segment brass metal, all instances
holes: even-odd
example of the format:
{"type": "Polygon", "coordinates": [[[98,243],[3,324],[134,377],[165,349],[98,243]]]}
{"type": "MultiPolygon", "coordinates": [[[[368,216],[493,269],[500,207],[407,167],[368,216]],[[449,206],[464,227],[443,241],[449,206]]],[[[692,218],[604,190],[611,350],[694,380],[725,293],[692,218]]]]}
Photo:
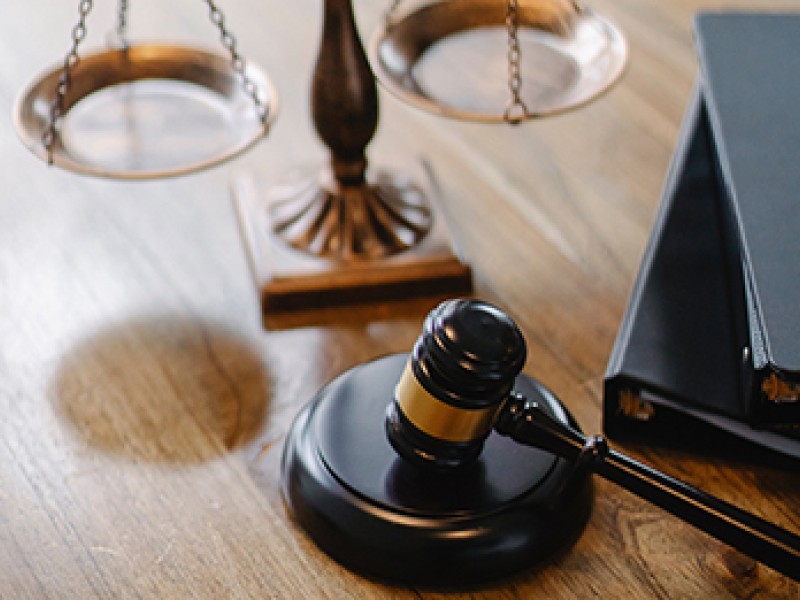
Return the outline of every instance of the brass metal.
{"type": "Polygon", "coordinates": [[[423,189],[413,182],[397,182],[380,173],[378,181],[353,184],[344,184],[323,172],[317,176],[301,178],[291,184],[273,191],[274,202],[267,208],[276,233],[295,248],[317,256],[330,257],[347,261],[382,258],[411,248],[419,243],[431,228],[433,215],[423,189]]]}
{"type": "Polygon", "coordinates": [[[404,415],[421,431],[437,439],[450,442],[469,442],[482,438],[491,430],[497,409],[497,405],[476,409],[457,408],[439,400],[422,387],[414,375],[408,362],[395,390],[395,398],[404,415]]]}
{"type": "Polygon", "coordinates": [[[510,99],[504,112],[504,120],[512,124],[518,124],[526,118],[529,112],[521,95],[522,80],[520,64],[521,64],[521,50],[519,40],[519,0],[507,0],[507,5],[505,23],[508,36],[508,47],[507,51],[508,67],[508,83],[510,95],[510,99]]]}
{"type": "Polygon", "coordinates": [[[655,414],[655,408],[652,403],[642,398],[639,393],[631,389],[624,389],[620,391],[618,399],[618,410],[627,417],[633,419],[641,421],[649,421],[655,414]]]}
{"type": "Polygon", "coordinates": [[[501,0],[443,0],[405,5],[397,3],[371,41],[369,51],[371,63],[378,79],[388,90],[406,102],[435,114],[456,119],[490,123],[517,122],[551,115],[581,106],[608,89],[622,74],[627,58],[627,42],[615,25],[575,2],[568,0],[520,0],[512,6],[513,28],[509,23],[509,5],[501,0]],[[510,28],[517,36],[509,38],[510,28]],[[509,73],[510,53],[513,71],[509,73]]]}
{"type": "Polygon", "coordinates": [[[771,373],[768,378],[762,380],[761,390],[769,402],[778,403],[795,403],[800,401],[800,384],[786,381],[782,379],[775,373],[771,373]]]}
{"type": "Polygon", "coordinates": [[[400,180],[388,181],[384,178],[368,177],[367,148],[378,126],[379,116],[377,87],[357,30],[351,2],[347,0],[325,0],[322,38],[312,81],[312,116],[316,131],[330,151],[330,167],[323,176],[331,174],[326,180],[316,176],[297,183],[292,190],[284,186],[270,210],[276,233],[294,247],[314,255],[348,261],[380,258],[401,252],[418,244],[431,228],[432,216],[425,195],[413,186],[401,185],[400,180]]]}
{"type": "Polygon", "coordinates": [[[350,0],[324,0],[322,36],[311,85],[311,109],[314,128],[329,152],[329,160],[323,169],[289,171],[259,179],[243,177],[235,183],[234,194],[245,241],[259,288],[266,327],[279,324],[288,313],[308,313],[355,304],[364,305],[416,298],[440,299],[444,296],[465,293],[471,289],[471,271],[453,251],[450,236],[442,215],[437,215],[434,205],[440,194],[429,165],[410,164],[399,169],[368,165],[367,150],[379,123],[379,102],[377,85],[360,38],[350,0]]]}
{"type": "MultiPolygon", "coordinates": [[[[52,161],[57,166],[87,175],[124,179],[143,179],[180,175],[216,165],[243,152],[267,134],[278,110],[277,93],[267,76],[249,63],[245,69],[261,100],[261,113],[228,58],[205,50],[171,45],[143,44],[84,55],[70,69],[70,85],[64,96],[61,124],[52,144],[52,161]]],[[[14,109],[15,128],[24,144],[43,160],[48,160],[48,153],[41,140],[51,122],[50,111],[64,67],[60,65],[45,72],[18,96],[14,109]]]]}
{"type": "MultiPolygon", "coordinates": [[[[319,176],[317,168],[310,168],[307,175],[300,171],[257,176],[240,175],[234,182],[233,193],[245,248],[260,296],[265,327],[281,328],[325,317],[319,310],[333,311],[351,305],[378,305],[391,301],[418,299],[439,299],[471,291],[471,269],[456,253],[439,198],[440,194],[432,170],[423,163],[416,165],[410,163],[386,168],[373,168],[371,178],[381,181],[384,189],[414,189],[426,199],[425,204],[437,218],[431,220],[430,229],[404,251],[386,254],[380,249],[377,254],[341,259],[337,253],[314,253],[297,249],[286,236],[277,234],[272,206],[293,195],[299,185],[314,191],[334,179],[331,175],[319,176]]],[[[346,220],[330,227],[350,227],[346,220]]],[[[353,241],[348,232],[341,237],[353,241]]],[[[413,240],[416,234],[408,233],[413,240]]]]}

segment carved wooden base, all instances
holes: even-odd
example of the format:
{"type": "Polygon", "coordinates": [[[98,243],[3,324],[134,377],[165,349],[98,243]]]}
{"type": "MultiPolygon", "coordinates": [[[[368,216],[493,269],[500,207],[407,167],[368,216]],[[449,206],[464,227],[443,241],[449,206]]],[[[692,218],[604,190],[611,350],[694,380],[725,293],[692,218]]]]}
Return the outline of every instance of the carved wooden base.
{"type": "Polygon", "coordinates": [[[368,182],[373,188],[369,193],[382,192],[374,186],[382,186],[396,190],[410,184],[424,194],[434,215],[429,232],[408,249],[388,256],[344,260],[328,254],[320,256],[293,246],[290,240],[277,234],[273,208],[287,203],[293,193],[307,194],[309,186],[319,186],[323,196],[331,178],[319,171],[305,174],[298,172],[267,178],[244,176],[235,179],[233,192],[243,237],[254,277],[259,288],[262,308],[266,326],[272,320],[285,322],[285,315],[353,305],[367,305],[386,301],[416,298],[441,298],[471,291],[471,275],[469,267],[454,253],[452,241],[443,216],[437,205],[437,189],[429,169],[417,168],[418,173],[398,175],[385,171],[376,171],[376,177],[368,182]]]}

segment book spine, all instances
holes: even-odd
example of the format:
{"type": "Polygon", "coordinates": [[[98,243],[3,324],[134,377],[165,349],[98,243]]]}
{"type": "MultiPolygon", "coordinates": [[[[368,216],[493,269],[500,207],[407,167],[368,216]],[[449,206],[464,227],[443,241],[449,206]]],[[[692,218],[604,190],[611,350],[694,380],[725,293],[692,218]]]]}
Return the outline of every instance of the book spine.
{"type": "Polygon", "coordinates": [[[695,87],[691,101],[684,117],[662,191],[661,200],[629,299],[609,360],[604,380],[603,427],[605,433],[611,437],[623,435],[632,430],[639,430],[654,418],[655,412],[652,404],[641,399],[642,382],[636,382],[621,374],[624,360],[630,342],[631,332],[659,244],[663,236],[675,194],[680,185],[700,113],[701,97],[699,81],[695,87]]]}
{"type": "MultiPolygon", "coordinates": [[[[741,360],[741,367],[739,371],[739,380],[741,415],[753,415],[753,389],[756,379],[749,313],[751,309],[751,300],[742,252],[742,244],[735,207],[728,188],[725,184],[726,180],[718,147],[713,142],[713,135],[709,135],[710,141],[709,148],[715,172],[714,183],[717,189],[715,207],[718,218],[722,245],[723,265],[726,275],[727,293],[731,306],[731,330],[736,341],[736,352],[741,360]]],[[[700,84],[703,90],[702,115],[703,123],[709,133],[713,132],[705,99],[705,84],[700,84]]]]}

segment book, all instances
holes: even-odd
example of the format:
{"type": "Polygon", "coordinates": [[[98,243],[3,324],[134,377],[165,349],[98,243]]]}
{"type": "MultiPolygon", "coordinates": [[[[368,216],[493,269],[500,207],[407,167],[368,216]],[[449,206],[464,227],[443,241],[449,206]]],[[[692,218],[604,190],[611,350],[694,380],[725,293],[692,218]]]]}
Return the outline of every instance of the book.
{"type": "MultiPolygon", "coordinates": [[[[775,69],[761,67],[763,61],[778,61],[788,43],[788,29],[778,15],[731,13],[701,13],[695,22],[701,75],[686,113],[663,190],[660,206],[610,359],[604,383],[604,428],[609,437],[674,437],[676,430],[696,430],[694,425],[794,457],[800,457],[799,405],[793,391],[796,359],[800,358],[800,309],[794,300],[800,275],[799,244],[784,224],[800,225],[800,199],[795,199],[800,151],[800,128],[792,120],[783,101],[769,98],[800,91],[800,71],[790,69],[793,85],[775,84],[775,69]],[[764,37],[770,50],[740,49],[760,44],[764,37]],[[750,70],[770,72],[751,79],[750,70]]],[[[794,27],[800,26],[800,16],[787,17],[794,27]]]]}
{"type": "Polygon", "coordinates": [[[704,96],[719,166],[718,177],[731,215],[728,219],[732,240],[728,249],[739,254],[746,321],[740,340],[747,355],[743,373],[745,398],[750,400],[750,418],[756,426],[796,425],[800,420],[800,303],[798,299],[800,276],[800,166],[800,121],[797,106],[800,90],[800,14],[726,13],[700,13],[695,21],[696,42],[704,96]]]}

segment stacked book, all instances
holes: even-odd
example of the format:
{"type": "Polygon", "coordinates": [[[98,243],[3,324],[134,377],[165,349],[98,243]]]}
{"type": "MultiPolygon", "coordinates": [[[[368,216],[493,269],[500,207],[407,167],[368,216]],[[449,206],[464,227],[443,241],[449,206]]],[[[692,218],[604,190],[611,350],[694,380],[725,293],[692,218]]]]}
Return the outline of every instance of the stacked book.
{"type": "Polygon", "coordinates": [[[667,437],[693,422],[793,457],[800,457],[800,34],[800,14],[702,13],[695,20],[695,34],[701,74],[681,129],[656,219],[607,369],[604,392],[604,427],[609,437],[667,437]]]}

